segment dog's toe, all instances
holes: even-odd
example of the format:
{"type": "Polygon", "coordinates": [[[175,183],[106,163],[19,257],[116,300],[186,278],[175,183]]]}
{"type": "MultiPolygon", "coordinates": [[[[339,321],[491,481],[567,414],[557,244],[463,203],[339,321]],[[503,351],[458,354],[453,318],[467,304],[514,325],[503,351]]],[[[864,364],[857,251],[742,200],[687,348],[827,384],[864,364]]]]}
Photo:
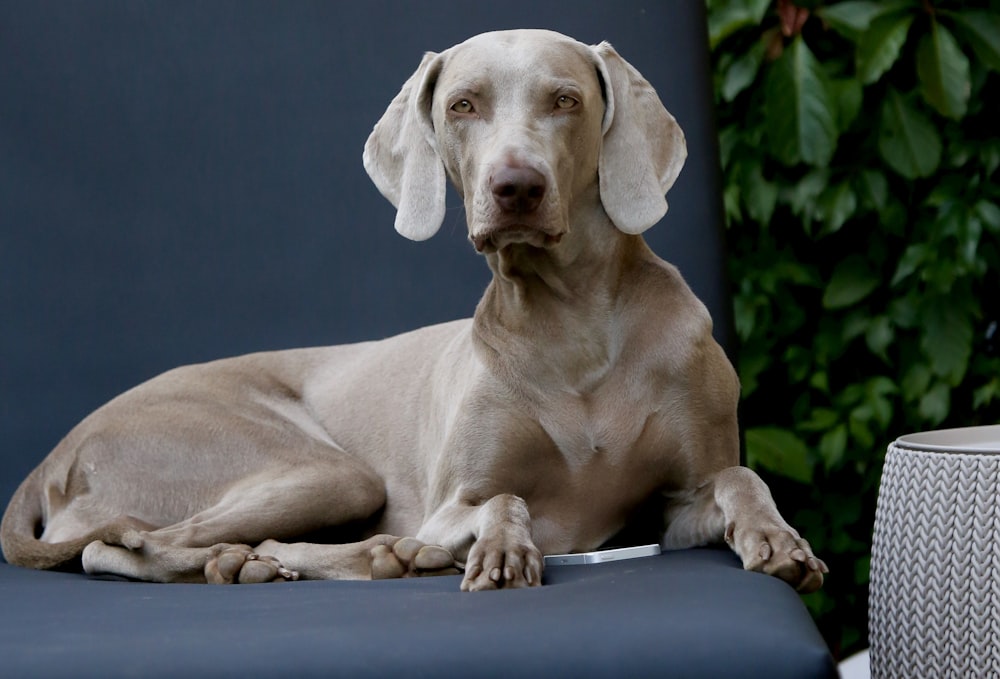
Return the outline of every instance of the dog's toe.
{"type": "Polygon", "coordinates": [[[206,562],[205,569],[206,581],[210,584],[231,584],[235,582],[240,571],[252,551],[249,547],[241,545],[226,545],[217,555],[206,562]]]}
{"type": "Polygon", "coordinates": [[[420,571],[439,571],[447,569],[453,569],[457,574],[458,570],[455,566],[455,560],[451,553],[447,550],[441,547],[434,545],[423,545],[414,556],[412,561],[415,567],[420,571]]]}
{"type": "Polygon", "coordinates": [[[371,549],[372,565],[372,580],[391,579],[405,577],[407,570],[405,563],[396,556],[391,548],[385,545],[379,545],[371,549]]]}
{"type": "Polygon", "coordinates": [[[285,568],[273,557],[256,555],[247,545],[224,545],[216,556],[208,560],[205,567],[205,578],[209,584],[251,584],[269,582],[279,582],[298,579],[298,573],[285,568]]]}
{"type": "Polygon", "coordinates": [[[518,539],[508,539],[502,536],[477,541],[470,552],[465,575],[461,587],[462,591],[482,591],[503,588],[507,589],[540,586],[543,568],[543,559],[541,553],[528,538],[518,539]]]}
{"type": "Polygon", "coordinates": [[[748,570],[760,572],[777,577],[788,583],[801,593],[808,593],[818,590],[824,582],[824,575],[830,571],[825,563],[814,555],[808,542],[789,529],[778,526],[753,532],[753,535],[744,535],[734,543],[732,533],[727,532],[727,540],[744,555],[744,567],[748,570]],[[742,552],[738,544],[753,545],[742,552]]]}
{"type": "Polygon", "coordinates": [[[428,545],[414,538],[407,537],[399,539],[391,544],[378,544],[370,550],[372,561],[372,579],[388,579],[404,577],[417,577],[456,574],[460,572],[452,554],[441,546],[428,545]]]}
{"type": "Polygon", "coordinates": [[[298,574],[283,567],[277,559],[267,556],[251,555],[239,571],[238,582],[242,584],[250,584],[270,582],[279,582],[298,579],[298,574]]]}

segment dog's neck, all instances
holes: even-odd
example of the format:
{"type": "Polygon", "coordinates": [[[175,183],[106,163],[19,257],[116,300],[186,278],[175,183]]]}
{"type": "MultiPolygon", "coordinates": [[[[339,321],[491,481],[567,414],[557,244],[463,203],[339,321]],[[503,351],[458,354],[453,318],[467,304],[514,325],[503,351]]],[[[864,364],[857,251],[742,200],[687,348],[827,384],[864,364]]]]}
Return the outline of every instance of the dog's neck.
{"type": "Polygon", "coordinates": [[[624,294],[638,263],[649,250],[641,237],[623,234],[605,217],[588,223],[577,222],[558,244],[543,248],[526,245],[510,245],[486,256],[494,276],[476,311],[474,322],[476,338],[488,355],[492,353],[491,347],[506,347],[503,355],[494,358],[505,362],[516,373],[519,366],[536,370],[540,366],[560,375],[570,389],[583,392],[602,380],[615,364],[623,341],[619,319],[625,304],[624,294]],[[526,353],[522,357],[509,349],[513,346],[524,346],[526,353]],[[547,347],[563,347],[562,351],[548,355],[547,347]],[[565,347],[574,347],[575,351],[567,353],[565,347]],[[524,342],[517,342],[519,337],[529,338],[524,342]]]}
{"type": "Polygon", "coordinates": [[[558,244],[542,247],[525,244],[512,244],[485,256],[494,276],[485,298],[493,305],[491,316],[498,317],[507,325],[516,325],[519,319],[530,320],[540,314],[548,315],[578,306],[600,309],[616,297],[618,284],[627,259],[637,240],[619,232],[609,224],[603,227],[587,229],[592,233],[569,232],[558,244]]]}

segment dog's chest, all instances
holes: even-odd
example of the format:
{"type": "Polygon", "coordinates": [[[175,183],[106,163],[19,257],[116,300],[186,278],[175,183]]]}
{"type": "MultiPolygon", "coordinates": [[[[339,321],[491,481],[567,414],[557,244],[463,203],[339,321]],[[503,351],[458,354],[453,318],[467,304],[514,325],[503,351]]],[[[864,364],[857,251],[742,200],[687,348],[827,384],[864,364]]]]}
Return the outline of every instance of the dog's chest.
{"type": "Polygon", "coordinates": [[[534,535],[540,547],[549,551],[565,551],[595,548],[621,529],[634,510],[660,489],[671,485],[670,477],[678,475],[681,458],[676,453],[675,438],[664,425],[664,417],[659,408],[621,400],[596,409],[585,404],[565,408],[559,418],[539,421],[549,441],[549,453],[532,458],[534,475],[514,491],[526,498],[532,515],[534,535]]]}
{"type": "Polygon", "coordinates": [[[558,401],[557,406],[538,413],[538,421],[569,469],[581,470],[594,465],[596,461],[614,466],[626,466],[645,463],[645,459],[656,455],[664,439],[664,419],[661,415],[661,404],[650,398],[640,398],[619,392],[614,396],[605,396],[600,394],[568,395],[558,401]]]}

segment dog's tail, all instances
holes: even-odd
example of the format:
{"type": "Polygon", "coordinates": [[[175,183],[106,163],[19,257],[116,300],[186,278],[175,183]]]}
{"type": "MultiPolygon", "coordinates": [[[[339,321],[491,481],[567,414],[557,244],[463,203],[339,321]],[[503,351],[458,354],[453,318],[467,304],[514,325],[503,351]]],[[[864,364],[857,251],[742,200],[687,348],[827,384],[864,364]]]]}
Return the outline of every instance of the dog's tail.
{"type": "Polygon", "coordinates": [[[79,569],[80,559],[84,547],[96,538],[89,535],[80,539],[57,543],[49,543],[39,540],[43,527],[43,516],[41,475],[36,468],[22,483],[13,496],[0,523],[0,544],[4,558],[8,563],[19,566],[40,569],[79,569]]]}

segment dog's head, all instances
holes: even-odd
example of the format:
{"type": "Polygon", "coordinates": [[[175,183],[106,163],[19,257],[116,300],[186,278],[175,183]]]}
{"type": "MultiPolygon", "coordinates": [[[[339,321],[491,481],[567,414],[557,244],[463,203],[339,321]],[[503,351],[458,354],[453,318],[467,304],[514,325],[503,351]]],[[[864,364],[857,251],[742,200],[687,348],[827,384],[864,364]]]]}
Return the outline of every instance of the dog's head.
{"type": "Polygon", "coordinates": [[[657,222],[668,210],[664,195],[677,178],[687,153],[682,132],[649,83],[606,42],[592,47],[550,31],[527,30],[484,33],[439,54],[428,53],[379,121],[365,146],[364,165],[377,187],[397,208],[396,229],[406,237],[420,241],[434,235],[444,219],[446,173],[463,197],[471,239],[479,251],[494,251],[510,243],[522,242],[542,247],[558,243],[575,219],[574,208],[595,212],[590,201],[599,201],[611,221],[623,232],[637,235],[657,222]]]}

